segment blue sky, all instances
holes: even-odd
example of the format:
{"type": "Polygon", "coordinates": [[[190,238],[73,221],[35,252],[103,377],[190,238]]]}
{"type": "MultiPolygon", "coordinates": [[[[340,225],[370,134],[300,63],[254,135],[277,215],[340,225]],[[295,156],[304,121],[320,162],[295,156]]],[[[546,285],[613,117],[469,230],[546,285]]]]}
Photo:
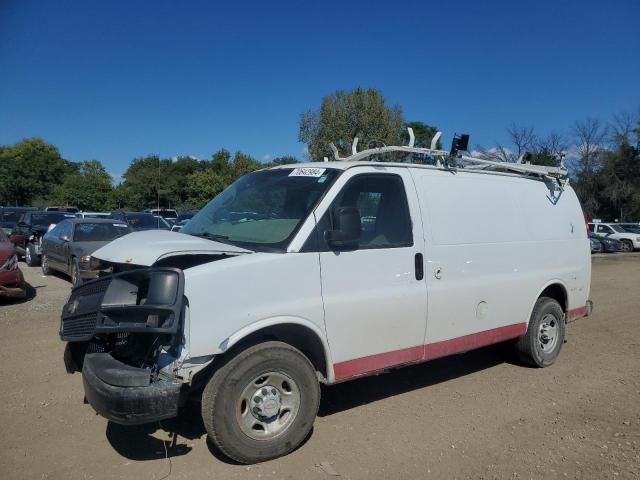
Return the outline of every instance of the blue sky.
{"type": "Polygon", "coordinates": [[[359,86],[380,88],[389,103],[400,105],[407,120],[419,120],[439,126],[448,142],[454,132],[470,132],[473,146],[507,142],[505,127],[512,122],[533,126],[542,134],[554,129],[565,133],[574,121],[592,115],[605,119],[615,112],[640,108],[640,4],[639,0],[502,2],[283,2],[115,1],[101,2],[0,0],[0,144],[11,144],[25,137],[40,136],[57,146],[65,157],[74,161],[99,158],[111,173],[122,173],[132,158],[153,153],[166,157],[181,154],[207,158],[217,149],[242,150],[260,159],[288,154],[302,158],[303,145],[297,142],[299,113],[318,106],[323,95],[359,86]]]}

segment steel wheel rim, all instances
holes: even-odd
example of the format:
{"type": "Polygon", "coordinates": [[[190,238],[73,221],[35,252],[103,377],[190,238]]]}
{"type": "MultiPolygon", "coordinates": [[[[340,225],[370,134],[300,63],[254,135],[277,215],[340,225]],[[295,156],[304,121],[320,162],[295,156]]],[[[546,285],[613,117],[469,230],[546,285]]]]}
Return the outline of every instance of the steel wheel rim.
{"type": "Polygon", "coordinates": [[[558,342],[559,330],[558,324],[559,320],[552,314],[546,314],[540,323],[538,335],[538,343],[541,349],[544,353],[548,353],[554,350],[558,342]]]}
{"type": "Polygon", "coordinates": [[[243,390],[237,402],[236,409],[236,417],[240,428],[244,434],[254,440],[270,440],[284,433],[291,425],[299,413],[301,396],[299,387],[291,377],[281,372],[270,371],[261,374],[248,383],[243,390]]]}

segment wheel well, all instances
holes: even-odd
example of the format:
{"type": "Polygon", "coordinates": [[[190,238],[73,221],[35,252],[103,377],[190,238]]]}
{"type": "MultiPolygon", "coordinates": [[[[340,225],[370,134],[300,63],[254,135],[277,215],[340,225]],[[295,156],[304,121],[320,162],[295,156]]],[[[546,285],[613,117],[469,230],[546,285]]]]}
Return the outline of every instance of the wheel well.
{"type": "Polygon", "coordinates": [[[564,287],[558,283],[547,286],[540,295],[540,297],[546,297],[555,299],[561,306],[564,312],[566,313],[568,309],[568,300],[566,291],[564,287]]]}
{"type": "Polygon", "coordinates": [[[307,327],[297,324],[277,324],[255,331],[243,338],[231,347],[223,356],[231,358],[241,351],[253,345],[267,341],[280,341],[288,344],[298,349],[309,359],[316,370],[326,379],[328,375],[325,350],[323,345],[317,334],[307,327]]]}

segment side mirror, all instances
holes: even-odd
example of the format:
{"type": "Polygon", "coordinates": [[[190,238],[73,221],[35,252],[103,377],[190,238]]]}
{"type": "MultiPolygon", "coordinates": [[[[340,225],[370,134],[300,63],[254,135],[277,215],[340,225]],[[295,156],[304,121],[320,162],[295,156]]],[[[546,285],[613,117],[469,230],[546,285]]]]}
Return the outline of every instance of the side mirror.
{"type": "Polygon", "coordinates": [[[325,239],[330,246],[335,247],[356,247],[359,241],[361,230],[361,220],[360,213],[357,207],[346,206],[336,208],[333,213],[334,222],[337,229],[325,231],[325,239]]]}

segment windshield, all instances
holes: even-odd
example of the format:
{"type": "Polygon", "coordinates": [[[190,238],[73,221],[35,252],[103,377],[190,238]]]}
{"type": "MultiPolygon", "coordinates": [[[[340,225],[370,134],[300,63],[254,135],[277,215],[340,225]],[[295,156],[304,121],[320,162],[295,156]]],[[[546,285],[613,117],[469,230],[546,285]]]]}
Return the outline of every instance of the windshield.
{"type": "Polygon", "coordinates": [[[627,233],[627,230],[621,226],[619,225],[610,225],[613,230],[620,233],[627,233]]]}
{"type": "Polygon", "coordinates": [[[243,176],[212,200],[187,223],[181,232],[256,250],[283,251],[299,227],[338,175],[339,170],[320,168],[296,168],[259,171],[243,176]]]}
{"type": "Polygon", "coordinates": [[[73,240],[77,242],[106,241],[110,241],[123,236],[131,232],[132,230],[130,226],[123,223],[80,223],[75,225],[73,240]]]}
{"type": "Polygon", "coordinates": [[[45,214],[41,214],[37,215],[32,213],[32,225],[34,226],[47,227],[52,224],[56,224],[66,219],[71,218],[75,218],[75,214],[65,213],[49,213],[45,214]]]}

